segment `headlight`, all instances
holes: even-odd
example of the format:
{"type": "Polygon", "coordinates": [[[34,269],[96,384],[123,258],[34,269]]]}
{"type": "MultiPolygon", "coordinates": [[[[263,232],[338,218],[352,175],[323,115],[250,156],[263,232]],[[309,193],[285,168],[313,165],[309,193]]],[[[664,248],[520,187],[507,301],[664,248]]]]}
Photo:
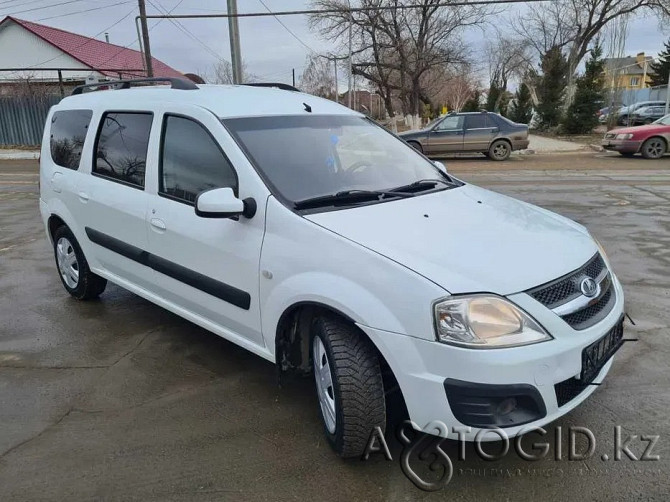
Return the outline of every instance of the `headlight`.
{"type": "Polygon", "coordinates": [[[552,338],[540,325],[527,314],[506,299],[490,295],[474,295],[476,296],[450,298],[436,303],[434,307],[434,312],[437,340],[441,342],[473,348],[493,348],[510,347],[541,342],[552,338]]]}
{"type": "Polygon", "coordinates": [[[627,134],[618,134],[616,135],[616,139],[627,140],[632,138],[634,134],[630,133],[625,133],[627,134]]]}
{"type": "Polygon", "coordinates": [[[592,235],[591,236],[591,237],[597,246],[600,253],[605,262],[608,262],[608,258],[606,253],[605,250],[600,242],[592,235]]]}

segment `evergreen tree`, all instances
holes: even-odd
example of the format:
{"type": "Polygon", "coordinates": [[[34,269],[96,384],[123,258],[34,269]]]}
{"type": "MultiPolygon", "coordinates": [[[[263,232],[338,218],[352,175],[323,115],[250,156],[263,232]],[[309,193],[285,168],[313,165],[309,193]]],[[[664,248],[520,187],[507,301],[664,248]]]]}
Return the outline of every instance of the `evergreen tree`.
{"type": "Polygon", "coordinates": [[[480,102],[481,98],[481,92],[478,90],[476,90],[470,99],[466,101],[461,111],[466,112],[476,112],[481,110],[481,106],[480,102]]]}
{"type": "Polygon", "coordinates": [[[653,62],[649,64],[649,72],[651,79],[651,86],[667,85],[668,81],[668,77],[670,70],[670,39],[664,45],[666,49],[659,54],[657,62],[653,62]]]}
{"type": "Polygon", "coordinates": [[[492,82],[490,86],[487,94],[487,98],[485,108],[487,111],[494,112],[498,112],[499,110],[500,100],[502,96],[503,89],[496,84],[492,82]]]}
{"type": "Polygon", "coordinates": [[[590,51],[590,56],[585,65],[585,73],[576,79],[576,90],[573,103],[569,107],[563,122],[563,129],[570,134],[589,134],[598,124],[596,114],[601,105],[603,99],[604,77],[604,61],[602,57],[602,48],[599,44],[590,51]]]}
{"type": "Polygon", "coordinates": [[[540,128],[545,129],[557,126],[560,122],[561,118],[561,113],[567,81],[568,65],[566,59],[559,46],[555,46],[550,49],[542,56],[540,66],[542,73],[539,78],[537,89],[539,103],[537,107],[537,111],[540,119],[540,128]]]}
{"type": "Polygon", "coordinates": [[[510,118],[515,122],[523,124],[529,124],[532,117],[532,103],[530,91],[526,85],[522,83],[519,86],[514,96],[514,104],[511,111],[510,118]]]}

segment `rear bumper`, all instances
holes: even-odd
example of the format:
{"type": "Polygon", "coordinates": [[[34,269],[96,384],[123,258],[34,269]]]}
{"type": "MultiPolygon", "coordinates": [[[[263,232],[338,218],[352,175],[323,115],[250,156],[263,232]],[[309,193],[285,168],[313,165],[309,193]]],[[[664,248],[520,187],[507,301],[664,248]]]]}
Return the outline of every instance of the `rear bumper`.
{"type": "Polygon", "coordinates": [[[514,140],[512,143],[512,150],[516,151],[517,150],[524,150],[528,148],[529,144],[529,140],[527,139],[525,140],[514,140]]]}
{"type": "Polygon", "coordinates": [[[601,146],[607,150],[628,153],[637,153],[641,146],[642,141],[609,139],[606,139],[601,142],[601,146]]]}

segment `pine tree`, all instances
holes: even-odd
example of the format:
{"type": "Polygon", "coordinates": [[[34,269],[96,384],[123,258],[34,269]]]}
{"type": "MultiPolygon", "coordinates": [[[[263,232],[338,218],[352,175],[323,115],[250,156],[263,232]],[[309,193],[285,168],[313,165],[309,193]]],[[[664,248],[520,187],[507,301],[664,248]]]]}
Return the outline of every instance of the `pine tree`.
{"type": "Polygon", "coordinates": [[[664,45],[666,49],[659,54],[657,62],[653,62],[649,64],[649,72],[651,79],[651,86],[667,85],[668,81],[668,77],[670,70],[670,39],[664,45]]]}
{"type": "Polygon", "coordinates": [[[598,124],[596,114],[603,99],[604,75],[605,62],[602,58],[602,48],[599,44],[590,51],[590,58],[586,61],[584,74],[576,79],[576,90],[573,103],[569,107],[563,122],[563,129],[570,134],[589,134],[598,124]]]}
{"type": "Polygon", "coordinates": [[[511,120],[518,123],[525,124],[529,124],[532,117],[532,103],[530,91],[526,85],[522,83],[519,86],[514,96],[514,101],[510,116],[511,120]]]}
{"type": "Polygon", "coordinates": [[[557,126],[560,122],[561,118],[561,113],[567,81],[568,65],[566,59],[561,50],[557,45],[550,49],[542,56],[540,66],[542,74],[539,78],[537,89],[539,103],[537,107],[537,111],[540,119],[540,128],[545,129],[557,126]]]}
{"type": "Polygon", "coordinates": [[[481,110],[481,103],[480,105],[481,94],[479,90],[476,90],[470,99],[466,101],[461,111],[466,112],[477,112],[481,110]]]}

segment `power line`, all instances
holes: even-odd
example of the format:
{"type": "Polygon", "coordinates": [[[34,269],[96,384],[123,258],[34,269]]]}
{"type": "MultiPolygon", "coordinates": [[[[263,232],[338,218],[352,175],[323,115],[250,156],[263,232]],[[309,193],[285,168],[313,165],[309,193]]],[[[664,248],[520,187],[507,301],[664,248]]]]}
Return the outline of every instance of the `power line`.
{"type": "Polygon", "coordinates": [[[41,21],[69,16],[76,15],[83,13],[95,11],[126,4],[134,2],[134,0],[128,0],[124,1],[88,9],[76,11],[68,13],[37,19],[37,21],[41,21]]]}
{"type": "Polygon", "coordinates": [[[85,1],[88,0],[68,0],[66,1],[47,5],[39,7],[36,7],[15,12],[4,15],[10,16],[44,9],[49,8],[85,1]]]}
{"type": "MultiPolygon", "coordinates": [[[[286,31],[309,51],[314,54],[316,54],[316,52],[304,42],[290,29],[275,15],[273,13],[273,16],[275,19],[286,31]]],[[[266,10],[270,13],[272,13],[271,9],[265,4],[263,0],[258,0],[266,10]]]]}

